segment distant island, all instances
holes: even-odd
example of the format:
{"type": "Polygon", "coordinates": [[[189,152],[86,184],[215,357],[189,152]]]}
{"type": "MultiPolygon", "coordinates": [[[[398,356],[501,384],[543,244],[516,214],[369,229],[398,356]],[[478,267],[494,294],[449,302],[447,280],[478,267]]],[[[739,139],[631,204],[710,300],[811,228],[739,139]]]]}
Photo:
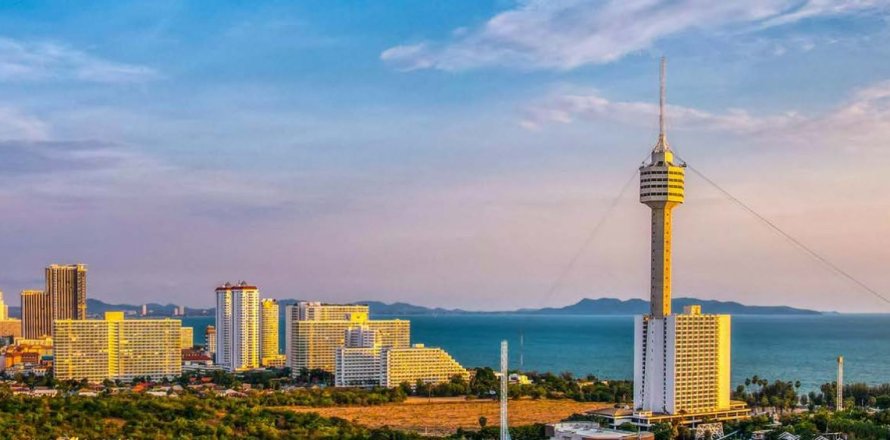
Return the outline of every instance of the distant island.
{"type": "MultiPolygon", "coordinates": [[[[373,315],[408,316],[474,314],[520,314],[543,315],[638,315],[648,313],[649,307],[648,301],[640,299],[623,300],[614,298],[603,298],[595,299],[585,298],[576,303],[562,307],[555,307],[535,309],[522,309],[507,311],[475,311],[459,309],[431,308],[402,302],[388,303],[377,301],[359,301],[354,304],[368,304],[373,315]]],[[[673,299],[672,304],[673,309],[678,311],[689,304],[700,304],[704,312],[718,314],[749,315],[820,315],[826,312],[782,306],[755,306],[732,302],[681,297],[673,299]]],[[[92,315],[101,315],[107,311],[121,311],[139,314],[143,305],[113,304],[90,298],[87,302],[88,313],[92,315]]],[[[149,316],[172,316],[176,305],[149,303],[146,308],[150,311],[149,316]]],[[[214,316],[215,308],[198,308],[186,307],[185,316],[214,316]]],[[[283,314],[286,306],[301,301],[293,299],[278,300],[283,314]]],[[[10,316],[21,317],[21,312],[19,307],[9,307],[10,316]]]]}

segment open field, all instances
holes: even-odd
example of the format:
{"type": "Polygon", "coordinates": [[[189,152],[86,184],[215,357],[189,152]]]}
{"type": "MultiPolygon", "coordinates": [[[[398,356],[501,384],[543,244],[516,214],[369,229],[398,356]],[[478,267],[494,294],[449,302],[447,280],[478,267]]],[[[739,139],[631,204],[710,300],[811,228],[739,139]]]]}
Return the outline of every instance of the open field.
{"type": "MultiPolygon", "coordinates": [[[[409,398],[406,402],[379,406],[361,407],[338,407],[322,408],[288,407],[296,412],[316,412],[326,417],[337,417],[370,427],[388,426],[392,428],[432,435],[441,435],[450,434],[460,427],[467,429],[479,429],[479,416],[485,416],[488,420],[488,425],[493,426],[499,424],[499,409],[497,401],[485,400],[465,400],[461,398],[409,398]]],[[[556,422],[574,413],[579,413],[612,405],[603,403],[578,402],[570,400],[510,400],[509,405],[509,421],[511,425],[526,425],[534,423],[556,422]]]]}

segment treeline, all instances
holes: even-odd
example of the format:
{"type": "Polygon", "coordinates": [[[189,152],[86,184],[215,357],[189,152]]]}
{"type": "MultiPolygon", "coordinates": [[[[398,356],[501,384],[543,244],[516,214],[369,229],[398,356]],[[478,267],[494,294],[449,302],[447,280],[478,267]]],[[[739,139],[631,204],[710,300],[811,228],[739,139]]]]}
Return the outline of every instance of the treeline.
{"type": "Polygon", "coordinates": [[[767,434],[767,440],[776,440],[784,431],[801,436],[802,440],[810,440],[814,439],[823,433],[832,432],[839,432],[847,434],[850,440],[863,439],[890,439],[890,411],[871,412],[860,409],[855,409],[839,412],[831,412],[824,408],[816,411],[792,413],[787,413],[779,418],[780,426],[776,426],[771,418],[765,415],[755,416],[750,419],[736,422],[727,422],[724,432],[738,431],[746,439],[755,431],[768,429],[772,430],[767,434]]]}
{"type": "MultiPolygon", "coordinates": [[[[836,408],[837,383],[828,383],[821,385],[820,392],[799,393],[800,381],[785,381],[777,380],[772,382],[756,375],[750,378],[746,378],[743,385],[738,385],[732,395],[732,399],[744,401],[753,409],[771,409],[780,413],[803,405],[812,411],[819,407],[836,408]]],[[[862,383],[844,384],[844,407],[863,407],[883,409],[890,409],[890,384],[872,386],[862,383]]]]}
{"type": "MultiPolygon", "coordinates": [[[[631,402],[633,394],[633,385],[631,381],[602,381],[591,375],[584,378],[577,378],[568,372],[560,374],[530,372],[526,374],[530,384],[511,383],[508,387],[509,398],[514,399],[524,398],[543,399],[571,399],[579,401],[621,403],[631,402]]],[[[459,376],[453,377],[449,382],[440,384],[427,384],[420,381],[413,383],[403,383],[399,387],[405,395],[438,397],[469,396],[480,398],[494,398],[500,395],[500,380],[492,369],[487,367],[477,369],[472,379],[468,382],[459,376]]]]}
{"type": "Polygon", "coordinates": [[[199,438],[222,439],[248,438],[283,439],[334,438],[348,440],[420,440],[422,436],[385,429],[370,429],[336,418],[324,418],[314,413],[297,413],[287,410],[247,404],[240,399],[214,399],[185,395],[178,398],[158,398],[141,394],[129,393],[86,398],[77,396],[46,398],[30,398],[11,395],[8,390],[0,390],[0,431],[6,439],[56,438],[74,436],[85,438],[183,439],[199,438]]]}

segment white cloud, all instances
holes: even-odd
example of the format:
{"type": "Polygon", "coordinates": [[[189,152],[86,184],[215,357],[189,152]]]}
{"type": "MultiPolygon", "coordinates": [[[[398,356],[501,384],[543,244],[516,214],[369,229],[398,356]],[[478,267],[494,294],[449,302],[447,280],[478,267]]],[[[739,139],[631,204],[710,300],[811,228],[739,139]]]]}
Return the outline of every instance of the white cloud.
{"type": "Polygon", "coordinates": [[[0,37],[0,81],[70,80],[104,83],[124,83],[150,81],[159,78],[158,72],[149,67],[122,63],[106,60],[67,46],[50,42],[26,42],[0,37]]]}
{"type": "MultiPolygon", "coordinates": [[[[826,113],[818,115],[805,115],[796,111],[770,115],[757,115],[742,109],[731,109],[721,112],[711,112],[690,107],[671,105],[667,107],[670,129],[723,132],[762,137],[769,137],[785,145],[834,146],[857,150],[887,150],[886,139],[890,138],[890,79],[860,89],[852,94],[848,100],[826,113]]],[[[610,101],[594,91],[586,93],[555,94],[523,109],[520,125],[528,129],[536,130],[550,124],[568,124],[580,119],[585,121],[617,123],[637,127],[653,127],[657,116],[657,105],[653,103],[626,101],[610,101]]]]}
{"type": "Polygon", "coordinates": [[[453,33],[451,42],[440,44],[426,42],[398,45],[382,52],[381,59],[401,69],[409,70],[432,68],[444,70],[460,70],[488,66],[508,66],[525,68],[570,69],[584,65],[609,63],[631,53],[649,48],[660,39],[693,29],[760,28],[786,24],[813,17],[848,14],[888,7],[888,0],[753,0],[744,2],[697,0],[666,1],[660,0],[610,0],[602,2],[583,0],[529,0],[512,9],[496,15],[478,28],[453,33]]]}
{"type": "Polygon", "coordinates": [[[37,118],[23,113],[16,109],[8,107],[0,107],[0,140],[19,139],[33,141],[46,139],[48,135],[48,127],[43,121],[37,118]]]}
{"type": "MultiPolygon", "coordinates": [[[[520,123],[524,128],[537,129],[548,123],[570,123],[579,118],[596,121],[615,121],[630,125],[651,127],[657,117],[658,109],[656,104],[644,102],[633,102],[611,101],[595,92],[585,94],[564,94],[552,96],[524,109],[524,117],[520,123]]],[[[788,127],[802,122],[805,118],[793,112],[780,115],[764,117],[755,116],[742,109],[730,109],[722,113],[714,113],[694,108],[668,104],[667,109],[671,126],[683,129],[709,130],[739,132],[760,132],[788,127]]]]}

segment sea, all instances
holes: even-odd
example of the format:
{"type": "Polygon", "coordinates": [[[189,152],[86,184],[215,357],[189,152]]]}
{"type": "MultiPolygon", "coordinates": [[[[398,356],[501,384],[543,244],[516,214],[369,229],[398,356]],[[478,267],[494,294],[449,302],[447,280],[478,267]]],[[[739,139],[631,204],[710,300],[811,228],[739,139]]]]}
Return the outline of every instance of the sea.
{"type": "MultiPolygon", "coordinates": [[[[633,379],[633,316],[600,316],[469,314],[468,315],[374,316],[378,318],[411,320],[411,342],[443,348],[465,367],[498,367],[500,341],[506,339],[510,347],[509,367],[529,371],[570,372],[576,375],[592,374],[601,379],[633,379]]],[[[890,383],[890,314],[827,314],[823,315],[736,315],[732,317],[732,381],[734,387],[753,375],[771,380],[801,381],[801,392],[818,391],[820,385],[835,380],[837,371],[837,357],[843,355],[845,383],[861,382],[871,384],[890,383]]],[[[183,317],[183,325],[195,328],[195,344],[204,344],[204,327],[213,324],[213,317],[183,317]]],[[[284,323],[282,319],[280,343],[284,351],[284,323]]]]}

